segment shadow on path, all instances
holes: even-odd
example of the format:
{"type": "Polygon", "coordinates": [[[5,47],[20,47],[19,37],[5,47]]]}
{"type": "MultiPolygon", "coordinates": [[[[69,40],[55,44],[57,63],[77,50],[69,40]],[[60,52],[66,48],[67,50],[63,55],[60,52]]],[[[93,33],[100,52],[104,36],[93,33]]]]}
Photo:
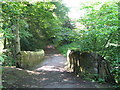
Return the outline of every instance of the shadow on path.
{"type": "Polygon", "coordinates": [[[7,68],[6,66],[3,78],[6,82],[3,83],[4,86],[8,88],[108,88],[111,86],[108,84],[97,84],[99,83],[84,80],[79,77],[80,78],[75,77],[72,73],[67,72],[64,67],[65,67],[66,58],[62,55],[53,47],[49,47],[45,49],[46,57],[45,55],[45,60],[40,64],[35,67],[30,71],[29,70],[25,70],[13,68],[7,68]]]}

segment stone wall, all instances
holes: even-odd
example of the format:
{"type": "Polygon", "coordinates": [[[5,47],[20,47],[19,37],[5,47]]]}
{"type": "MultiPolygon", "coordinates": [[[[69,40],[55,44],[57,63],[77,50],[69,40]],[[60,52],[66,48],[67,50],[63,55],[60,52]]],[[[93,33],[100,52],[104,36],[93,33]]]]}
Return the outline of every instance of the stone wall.
{"type": "Polygon", "coordinates": [[[77,50],[68,50],[67,57],[68,66],[68,70],[70,70],[74,72],[76,76],[78,76],[91,79],[102,79],[108,82],[114,83],[115,81],[112,74],[111,74],[110,70],[110,66],[108,62],[100,55],[96,53],[92,52],[81,52],[77,50]]]}
{"type": "Polygon", "coordinates": [[[44,54],[45,56],[44,50],[41,50],[37,51],[21,51],[21,55],[20,66],[25,69],[28,69],[34,67],[42,61],[44,60],[44,54]]]}

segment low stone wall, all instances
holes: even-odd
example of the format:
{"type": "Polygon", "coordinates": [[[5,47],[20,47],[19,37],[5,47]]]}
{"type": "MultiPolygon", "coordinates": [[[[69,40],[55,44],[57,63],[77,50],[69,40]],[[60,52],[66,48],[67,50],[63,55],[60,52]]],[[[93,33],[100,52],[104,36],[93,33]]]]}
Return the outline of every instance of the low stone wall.
{"type": "Polygon", "coordinates": [[[21,58],[20,63],[21,65],[20,66],[25,69],[28,69],[33,67],[40,63],[40,62],[44,60],[44,54],[45,56],[44,50],[40,50],[38,51],[21,51],[21,58]]]}
{"type": "Polygon", "coordinates": [[[85,78],[94,79],[99,80],[97,79],[102,79],[108,82],[115,83],[114,77],[113,76],[111,72],[110,71],[110,66],[108,62],[100,55],[96,53],[92,52],[83,52],[76,50],[68,50],[67,54],[67,58],[68,70],[70,70],[75,73],[76,76],[84,77],[85,78]]]}

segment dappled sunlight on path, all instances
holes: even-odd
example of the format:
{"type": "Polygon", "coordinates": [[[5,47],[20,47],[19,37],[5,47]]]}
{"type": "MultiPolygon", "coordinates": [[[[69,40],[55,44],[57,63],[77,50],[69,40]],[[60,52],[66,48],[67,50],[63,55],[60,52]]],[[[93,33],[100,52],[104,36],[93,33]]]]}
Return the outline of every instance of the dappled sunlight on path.
{"type": "Polygon", "coordinates": [[[42,83],[42,87],[47,88],[93,88],[106,87],[104,86],[103,86],[97,83],[84,80],[83,80],[79,77],[78,79],[73,73],[67,72],[67,70],[65,68],[66,58],[57,51],[53,46],[50,46],[46,48],[45,51],[46,57],[45,55],[45,60],[34,69],[34,71],[38,72],[42,72],[45,74],[40,76],[44,77],[42,79],[41,85],[42,83]]]}
{"type": "Polygon", "coordinates": [[[62,68],[57,68],[54,66],[43,66],[41,67],[36,69],[36,71],[41,71],[39,70],[48,71],[56,71],[63,72],[65,70],[62,68]]]}
{"type": "Polygon", "coordinates": [[[104,85],[94,82],[84,80],[79,77],[76,77],[73,73],[67,72],[65,68],[66,58],[62,55],[54,48],[52,47],[50,47],[45,49],[45,60],[31,70],[25,70],[17,68],[9,68],[11,67],[5,68],[4,77],[3,77],[6,82],[3,83],[5,87],[12,88],[99,88],[110,87],[110,85],[104,84],[104,85]]]}
{"type": "Polygon", "coordinates": [[[45,71],[64,71],[64,67],[66,62],[66,58],[64,57],[60,54],[54,54],[51,56],[52,55],[48,55],[45,57],[45,61],[41,63],[41,64],[36,67],[35,71],[42,71],[40,70],[45,71]]]}

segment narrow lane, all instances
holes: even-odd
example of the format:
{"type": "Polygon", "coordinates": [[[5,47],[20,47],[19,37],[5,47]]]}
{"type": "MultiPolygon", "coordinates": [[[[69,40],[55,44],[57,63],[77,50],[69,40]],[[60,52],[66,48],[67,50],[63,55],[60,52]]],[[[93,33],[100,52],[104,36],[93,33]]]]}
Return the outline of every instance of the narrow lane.
{"type": "Polygon", "coordinates": [[[79,77],[74,77],[76,76],[72,73],[67,72],[67,70],[65,68],[66,58],[62,55],[55,49],[53,48],[55,47],[49,47],[45,49],[46,56],[45,57],[45,61],[43,62],[34,69],[34,71],[46,73],[45,75],[41,75],[43,76],[41,77],[45,79],[45,81],[41,82],[42,87],[45,88],[99,88],[108,87],[108,85],[103,85],[93,82],[84,80],[79,77]]]}
{"type": "Polygon", "coordinates": [[[94,82],[84,80],[79,77],[74,77],[76,76],[72,73],[66,71],[64,67],[65,67],[66,58],[62,55],[55,49],[51,47],[50,47],[46,49],[45,48],[46,57],[45,55],[45,60],[40,64],[35,67],[31,70],[25,70],[13,67],[8,67],[4,68],[3,78],[4,82],[3,83],[4,87],[9,88],[108,88],[112,86],[109,84],[101,84],[94,82]]]}

